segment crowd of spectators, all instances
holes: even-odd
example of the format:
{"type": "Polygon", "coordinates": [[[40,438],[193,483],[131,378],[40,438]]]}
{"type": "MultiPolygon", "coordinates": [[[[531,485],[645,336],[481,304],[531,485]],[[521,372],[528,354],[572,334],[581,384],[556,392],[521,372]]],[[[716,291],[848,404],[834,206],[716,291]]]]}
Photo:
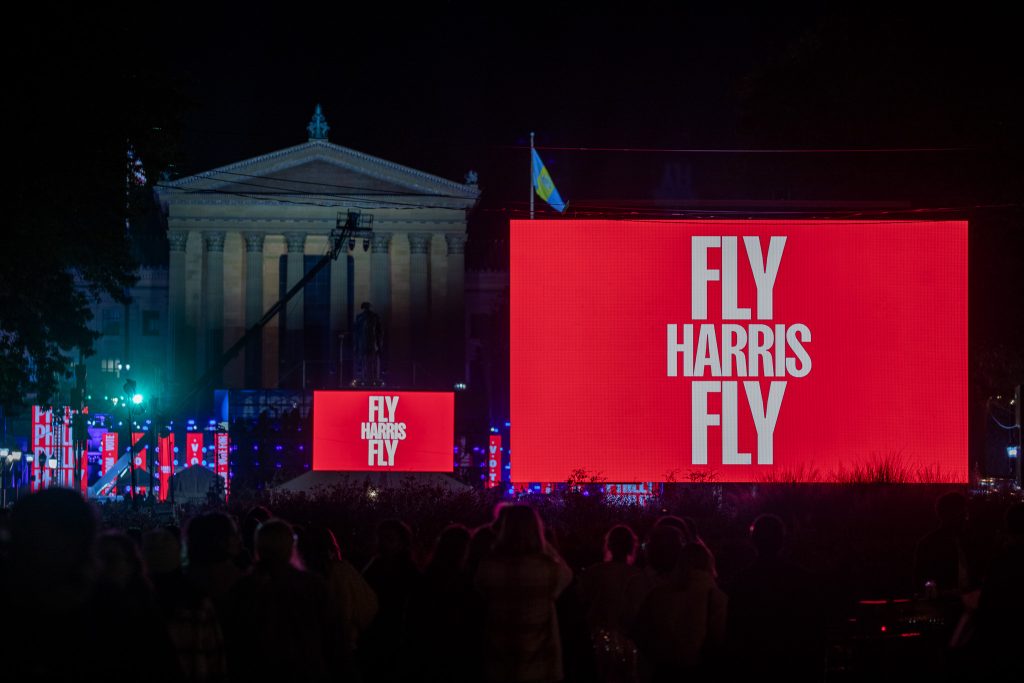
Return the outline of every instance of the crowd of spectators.
{"type": "MultiPolygon", "coordinates": [[[[603,558],[582,565],[564,555],[558,533],[527,503],[501,503],[483,525],[447,524],[422,557],[407,523],[386,517],[375,524],[373,553],[366,562],[352,563],[329,526],[302,519],[285,520],[263,505],[252,506],[237,518],[219,509],[195,514],[181,525],[154,525],[147,529],[102,528],[94,508],[72,490],[49,489],[22,499],[0,521],[0,582],[4,587],[3,634],[6,672],[15,680],[139,675],[151,680],[526,681],[660,682],[784,674],[787,680],[820,680],[825,670],[823,591],[819,578],[787,557],[787,527],[780,515],[760,514],[749,524],[750,562],[725,576],[693,518],[662,514],[640,537],[630,524],[615,524],[603,534],[603,558]]],[[[923,598],[950,605],[946,649],[961,661],[996,662],[1020,642],[1024,568],[1024,504],[1009,506],[1003,531],[988,535],[972,526],[968,499],[955,492],[938,499],[938,527],[918,542],[913,572],[923,598]]]]}

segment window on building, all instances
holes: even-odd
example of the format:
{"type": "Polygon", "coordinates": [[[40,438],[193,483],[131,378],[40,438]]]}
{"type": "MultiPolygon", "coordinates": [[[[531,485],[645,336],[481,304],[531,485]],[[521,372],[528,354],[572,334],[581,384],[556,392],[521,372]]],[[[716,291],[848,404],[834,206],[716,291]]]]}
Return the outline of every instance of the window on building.
{"type": "Polygon", "coordinates": [[[102,313],[102,335],[117,336],[121,334],[122,324],[122,312],[120,308],[105,308],[102,313]]]}
{"type": "Polygon", "coordinates": [[[159,336],[161,332],[160,329],[160,313],[156,310],[142,310],[142,332],[143,336],[159,336]]]}
{"type": "Polygon", "coordinates": [[[101,361],[101,372],[107,372],[114,373],[118,371],[120,364],[119,359],[105,359],[101,361]]]}

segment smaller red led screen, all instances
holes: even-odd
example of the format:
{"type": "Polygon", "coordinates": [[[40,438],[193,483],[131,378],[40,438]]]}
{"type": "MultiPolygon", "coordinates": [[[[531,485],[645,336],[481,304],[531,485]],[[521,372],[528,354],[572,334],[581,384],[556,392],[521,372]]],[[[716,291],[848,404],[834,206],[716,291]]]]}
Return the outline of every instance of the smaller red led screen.
{"type": "Polygon", "coordinates": [[[313,416],[313,469],[324,471],[406,471],[449,472],[453,470],[454,394],[447,392],[389,391],[381,389],[372,391],[314,391],[313,416]]]}

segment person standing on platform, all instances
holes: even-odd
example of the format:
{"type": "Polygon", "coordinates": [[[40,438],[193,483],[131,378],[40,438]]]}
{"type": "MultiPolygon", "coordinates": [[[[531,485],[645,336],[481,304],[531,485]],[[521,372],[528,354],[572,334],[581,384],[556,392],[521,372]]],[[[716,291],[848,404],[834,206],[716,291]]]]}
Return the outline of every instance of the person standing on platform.
{"type": "Polygon", "coordinates": [[[381,318],[371,310],[370,302],[363,302],[360,307],[362,312],[355,318],[354,333],[355,354],[359,367],[354,384],[365,386],[381,386],[381,357],[383,346],[383,330],[381,318]]]}

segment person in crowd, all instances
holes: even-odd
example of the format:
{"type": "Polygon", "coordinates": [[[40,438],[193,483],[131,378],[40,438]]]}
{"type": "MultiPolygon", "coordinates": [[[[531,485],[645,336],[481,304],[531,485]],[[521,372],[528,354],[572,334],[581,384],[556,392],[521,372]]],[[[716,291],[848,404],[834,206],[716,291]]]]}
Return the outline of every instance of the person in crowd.
{"type": "Polygon", "coordinates": [[[672,570],[670,579],[654,588],[641,605],[633,631],[638,648],[642,656],[642,664],[653,683],[699,677],[721,650],[725,640],[727,597],[717,586],[712,572],[713,562],[709,551],[701,543],[687,543],[678,554],[676,566],[672,570]]]}
{"type": "Polygon", "coordinates": [[[643,570],[630,576],[627,581],[624,620],[628,628],[632,628],[639,608],[654,589],[671,581],[672,576],[685,543],[684,536],[677,526],[670,524],[656,524],[649,534],[643,548],[646,565],[643,570]]]}
{"type": "Polygon", "coordinates": [[[1005,518],[1006,540],[1001,552],[997,554],[982,588],[976,616],[977,661],[985,663],[985,670],[997,675],[1007,656],[1014,655],[1024,640],[1024,539],[1024,503],[1016,503],[1007,510],[1005,518]]]}
{"type": "Polygon", "coordinates": [[[392,680],[408,678],[414,668],[409,658],[395,656],[396,652],[407,651],[409,643],[408,620],[409,602],[415,588],[419,583],[420,574],[413,556],[411,529],[399,520],[384,520],[377,527],[377,551],[364,570],[363,576],[377,595],[379,610],[362,637],[360,652],[364,671],[368,680],[392,680]]]}
{"type": "Polygon", "coordinates": [[[656,520],[655,527],[664,526],[674,527],[681,533],[684,543],[696,542],[697,538],[694,530],[695,527],[690,520],[674,515],[663,515],[656,520]]]}
{"type": "Polygon", "coordinates": [[[216,608],[220,609],[226,596],[244,573],[238,563],[238,558],[243,552],[242,543],[233,519],[224,513],[210,512],[194,517],[187,523],[185,534],[188,565],[186,574],[213,602],[216,608]]]}
{"type": "Polygon", "coordinates": [[[360,573],[342,555],[336,537],[329,528],[313,524],[308,530],[299,534],[298,551],[306,569],[326,579],[332,599],[341,611],[342,629],[346,651],[354,651],[361,633],[370,625],[379,608],[376,594],[360,573]]]}
{"type": "Polygon", "coordinates": [[[1002,530],[1005,511],[1002,506],[984,496],[974,496],[968,500],[966,510],[966,519],[962,530],[960,547],[965,573],[961,587],[961,592],[973,591],[980,589],[984,580],[989,574],[996,556],[1000,552],[999,535],[1002,530]]]}
{"type": "Polygon", "coordinates": [[[154,605],[152,589],[146,574],[142,559],[135,541],[126,534],[117,530],[108,530],[100,534],[96,542],[97,575],[102,586],[125,594],[140,609],[148,609],[154,605]]]}
{"type": "Polygon", "coordinates": [[[719,577],[715,565],[715,557],[698,533],[698,529],[696,521],[691,517],[681,517],[673,515],[664,515],[655,522],[655,527],[660,526],[668,526],[676,528],[681,532],[683,544],[696,543],[704,546],[712,562],[711,572],[716,579],[719,577]]]}
{"type": "MultiPolygon", "coordinates": [[[[467,638],[468,636],[468,646],[465,651],[466,669],[480,677],[484,668],[484,628],[486,608],[482,595],[476,590],[474,584],[474,589],[469,594],[467,638]]],[[[494,524],[488,523],[473,529],[468,549],[464,572],[471,586],[481,562],[490,556],[496,539],[494,524]]]]}
{"type": "Polygon", "coordinates": [[[239,580],[227,599],[225,629],[230,677],[237,680],[325,680],[344,670],[343,654],[338,646],[342,641],[339,612],[334,606],[326,583],[322,578],[296,567],[295,536],[292,527],[284,520],[272,519],[260,525],[255,534],[256,561],[250,573],[239,580]]]}
{"type": "Polygon", "coordinates": [[[630,617],[634,611],[627,602],[627,588],[642,572],[634,566],[638,547],[637,537],[628,525],[616,525],[609,530],[604,539],[604,561],[591,565],[579,577],[580,588],[587,608],[587,620],[599,675],[603,682],[633,681],[636,677],[636,645],[628,635],[630,617]]]}
{"type": "Polygon", "coordinates": [[[763,671],[783,672],[798,680],[805,680],[819,671],[818,662],[811,654],[820,651],[817,640],[819,633],[815,591],[811,575],[782,556],[786,532],[785,525],[781,518],[773,514],[762,514],[753,521],[748,533],[756,552],[756,558],[750,566],[740,572],[725,588],[729,598],[728,638],[731,663],[744,673],[763,671]]]}
{"type": "Polygon", "coordinates": [[[226,663],[222,630],[212,602],[195,584],[186,578],[181,566],[181,547],[178,538],[168,529],[157,529],[144,533],[142,549],[146,567],[155,592],[157,607],[167,627],[176,651],[179,663],[186,681],[222,681],[226,679],[226,663]]]}
{"type": "Polygon", "coordinates": [[[466,566],[467,573],[471,576],[475,576],[476,571],[481,561],[490,555],[496,539],[496,534],[492,524],[485,524],[473,530],[471,540],[469,545],[466,566]]]}
{"type": "Polygon", "coordinates": [[[480,674],[470,669],[468,659],[460,657],[438,657],[437,653],[450,649],[453,634],[469,634],[472,627],[474,588],[465,571],[471,537],[469,530],[461,524],[453,524],[444,529],[437,539],[418,588],[412,597],[410,605],[410,633],[414,635],[410,642],[423,665],[423,675],[426,680],[449,681],[476,681],[480,674]]]}
{"type": "Polygon", "coordinates": [[[248,569],[255,554],[254,549],[254,542],[255,532],[258,527],[272,517],[270,510],[263,506],[257,505],[250,508],[242,519],[240,537],[243,552],[238,552],[236,561],[243,570],[248,569]]]}
{"type": "Polygon", "coordinates": [[[914,591],[921,593],[926,592],[925,586],[933,587],[938,594],[958,597],[962,584],[966,582],[966,569],[962,548],[962,534],[966,521],[967,499],[959,492],[949,492],[940,497],[936,503],[935,511],[939,521],[939,526],[920,540],[916,548],[914,560],[914,591]]]}
{"type": "Polygon", "coordinates": [[[4,587],[4,618],[0,620],[0,642],[4,646],[4,680],[99,680],[108,677],[112,661],[123,670],[147,672],[149,681],[173,681],[182,679],[170,640],[158,619],[150,621],[150,613],[137,609],[136,597],[118,587],[133,583],[132,557],[117,557],[119,541],[106,541],[107,558],[102,582],[95,558],[97,521],[93,510],[78,492],[53,487],[18,500],[11,513],[9,550],[0,578],[4,587]],[[117,646],[111,647],[111,638],[116,638],[117,646]]]}
{"type": "Polygon", "coordinates": [[[497,538],[491,555],[481,561],[474,581],[483,596],[486,611],[484,631],[484,681],[554,683],[563,679],[563,663],[555,601],[572,580],[572,572],[544,539],[543,526],[535,510],[527,505],[507,505],[500,509],[497,521],[497,538]]]}

